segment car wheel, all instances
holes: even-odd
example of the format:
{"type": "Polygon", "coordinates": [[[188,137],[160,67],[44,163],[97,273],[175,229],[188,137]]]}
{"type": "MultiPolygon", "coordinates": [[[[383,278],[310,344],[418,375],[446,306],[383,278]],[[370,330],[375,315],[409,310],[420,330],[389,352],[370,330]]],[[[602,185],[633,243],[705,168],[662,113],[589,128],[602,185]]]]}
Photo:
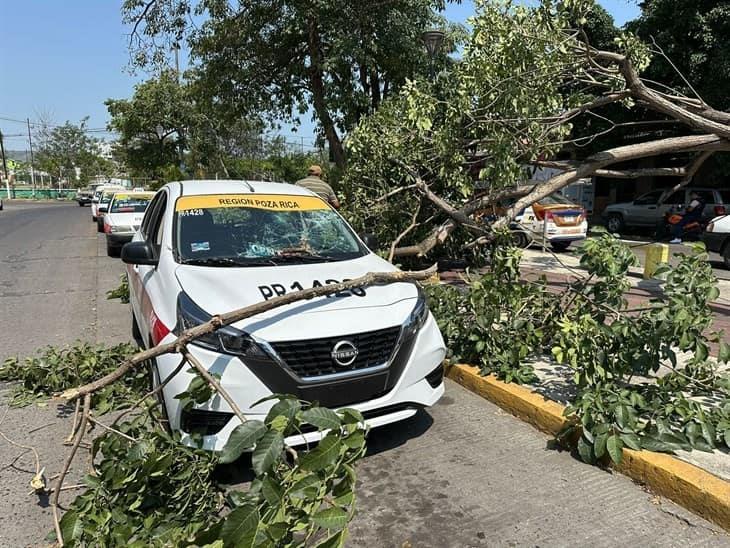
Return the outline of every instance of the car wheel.
{"type": "Polygon", "coordinates": [[[618,233],[624,230],[624,224],[623,217],[619,214],[610,214],[606,222],[606,227],[609,232],[614,233],[618,233]]]}
{"type": "Polygon", "coordinates": [[[723,261],[726,269],[730,269],[730,241],[729,241],[727,242],[726,242],[722,251],[723,261]]]}
{"type": "Polygon", "coordinates": [[[110,257],[119,257],[120,255],[120,251],[121,251],[120,247],[111,245],[107,242],[107,246],[106,247],[107,251],[107,255],[110,257]]]}
{"type": "Polygon", "coordinates": [[[97,217],[93,216],[92,217],[92,222],[97,222],[97,217]]]}
{"type": "Polygon", "coordinates": [[[520,231],[514,231],[511,233],[513,245],[518,248],[527,248],[530,242],[528,236],[524,232],[520,231]]]}
{"type": "Polygon", "coordinates": [[[97,221],[97,232],[99,232],[99,233],[103,232],[103,226],[101,218],[98,218],[97,221]]]}
{"type": "Polygon", "coordinates": [[[571,242],[551,242],[551,246],[553,250],[560,252],[566,251],[569,247],[571,242]]]}

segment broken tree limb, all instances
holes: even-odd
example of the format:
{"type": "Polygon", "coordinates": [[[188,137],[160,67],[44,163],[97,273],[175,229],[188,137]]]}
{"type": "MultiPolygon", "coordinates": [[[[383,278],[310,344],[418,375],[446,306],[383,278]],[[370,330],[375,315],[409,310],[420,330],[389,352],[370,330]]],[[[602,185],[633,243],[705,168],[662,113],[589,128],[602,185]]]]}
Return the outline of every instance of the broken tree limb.
{"type": "Polygon", "coordinates": [[[148,360],[167,353],[181,352],[184,346],[199,337],[212,332],[222,327],[285,305],[300,301],[329,295],[353,288],[376,285],[384,285],[389,283],[422,281],[432,276],[436,271],[436,264],[427,270],[409,272],[404,271],[369,273],[352,280],[307,289],[283,295],[236,310],[215,316],[207,322],[182,332],[174,341],[156,346],[138,353],[127,360],[114,371],[95,381],[82,386],[67,390],[59,396],[69,401],[88,395],[118,380],[131,370],[148,360]]]}

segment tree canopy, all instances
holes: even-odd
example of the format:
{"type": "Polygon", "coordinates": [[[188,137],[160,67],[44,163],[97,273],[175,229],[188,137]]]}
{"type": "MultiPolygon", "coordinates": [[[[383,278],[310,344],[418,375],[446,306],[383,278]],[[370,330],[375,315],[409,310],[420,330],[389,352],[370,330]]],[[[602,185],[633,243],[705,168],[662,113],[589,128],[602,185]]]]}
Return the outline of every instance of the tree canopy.
{"type": "MultiPolygon", "coordinates": [[[[171,43],[188,40],[195,68],[194,73],[207,102],[225,110],[229,117],[246,119],[264,112],[271,121],[297,121],[311,106],[320,131],[327,142],[334,160],[340,167],[344,166],[342,135],[366,115],[373,112],[385,98],[396,92],[408,79],[428,71],[430,61],[421,43],[421,32],[434,25],[445,25],[437,13],[444,8],[445,0],[407,0],[396,2],[332,0],[261,0],[244,2],[179,0],[143,2],[139,0],[126,0],[123,9],[125,20],[134,24],[133,35],[136,39],[134,62],[144,65],[159,60],[171,43]],[[198,30],[189,30],[188,19],[193,12],[206,20],[198,30]]],[[[450,27],[449,50],[459,32],[458,27],[450,27]]],[[[436,63],[445,64],[447,56],[443,52],[436,63]]]]}
{"type": "Polygon", "coordinates": [[[36,133],[38,148],[35,157],[38,167],[54,176],[58,175],[69,181],[78,181],[85,182],[99,174],[110,175],[113,171],[113,164],[100,156],[99,141],[88,135],[87,131],[87,120],[83,119],[78,125],[67,121],[62,126],[43,126],[42,130],[36,133]]]}

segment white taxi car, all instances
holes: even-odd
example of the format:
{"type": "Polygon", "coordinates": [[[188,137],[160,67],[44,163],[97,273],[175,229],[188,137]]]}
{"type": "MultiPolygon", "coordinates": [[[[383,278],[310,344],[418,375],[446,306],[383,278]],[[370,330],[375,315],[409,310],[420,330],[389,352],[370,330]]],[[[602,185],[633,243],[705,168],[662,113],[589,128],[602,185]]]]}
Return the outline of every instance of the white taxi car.
{"type": "Polygon", "coordinates": [[[519,247],[527,247],[531,241],[548,244],[557,251],[565,251],[572,242],[586,239],[588,227],[585,210],[559,194],[555,194],[546,197],[528,207],[515,218],[515,224],[512,228],[513,234],[519,247]]]}
{"type": "Polygon", "coordinates": [[[145,211],[148,204],[155,194],[151,192],[115,192],[108,206],[108,210],[103,217],[103,230],[106,235],[106,246],[108,256],[114,257],[119,256],[120,251],[123,244],[131,241],[134,234],[139,228],[145,211]]]}
{"type": "MultiPolygon", "coordinates": [[[[110,197],[116,191],[123,191],[124,187],[117,185],[102,184],[97,186],[94,191],[94,194],[91,201],[91,214],[92,222],[98,223],[100,214],[99,208],[106,207],[103,203],[104,192],[107,191],[107,197],[110,197]]],[[[101,225],[99,225],[99,231],[101,231],[101,225]]]]}
{"type": "MultiPolygon", "coordinates": [[[[156,193],[132,242],[122,247],[122,260],[127,263],[135,338],[146,347],[173,340],[176,334],[222,313],[302,289],[349,279],[374,271],[394,271],[395,267],[367,249],[348,224],[328,204],[304,188],[288,184],[238,181],[187,181],[168,184],[156,193]]],[[[406,419],[423,407],[433,405],[444,393],[442,361],[445,355],[445,345],[419,286],[411,283],[397,283],[354,289],[326,297],[293,303],[236,323],[190,344],[190,352],[212,373],[220,375],[220,381],[247,417],[263,419],[274,401],[253,405],[271,394],[284,393],[331,408],[352,407],[362,412],[371,428],[406,419]]],[[[204,405],[184,406],[175,396],[185,391],[194,376],[183,368],[161,391],[171,429],[181,431],[184,443],[199,439],[205,449],[220,450],[239,421],[218,395],[204,405]]],[[[177,368],[181,356],[170,354],[156,358],[152,377],[157,385],[177,368]]],[[[318,432],[306,432],[287,439],[288,444],[295,445],[320,439],[318,432]]]]}

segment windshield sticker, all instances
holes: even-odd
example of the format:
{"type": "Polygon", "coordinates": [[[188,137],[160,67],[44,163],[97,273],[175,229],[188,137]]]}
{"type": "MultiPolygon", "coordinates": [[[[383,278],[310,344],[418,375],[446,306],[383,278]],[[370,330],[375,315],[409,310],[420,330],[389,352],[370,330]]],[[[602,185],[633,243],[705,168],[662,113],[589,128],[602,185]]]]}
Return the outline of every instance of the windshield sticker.
{"type": "MultiPolygon", "coordinates": [[[[261,285],[257,287],[265,301],[275,297],[282,296],[289,292],[302,291],[306,287],[298,281],[294,281],[288,288],[281,284],[276,283],[268,285],[261,285]]],[[[366,290],[360,286],[325,296],[328,298],[339,298],[353,296],[366,297],[366,290]]],[[[340,283],[334,279],[326,279],[323,284],[320,280],[314,279],[311,284],[307,284],[307,287],[321,287],[325,285],[340,283]]],[[[343,279],[344,282],[351,281],[348,279],[343,279]]]]}
{"type": "Polygon", "coordinates": [[[210,246],[209,242],[192,242],[191,245],[191,251],[193,252],[208,251],[210,250],[210,246]]]}
{"type": "Polygon", "coordinates": [[[220,195],[183,196],[176,201],[176,211],[180,212],[185,211],[201,209],[226,208],[249,208],[279,211],[301,211],[324,210],[330,209],[328,205],[318,197],[312,196],[284,195],[274,195],[255,194],[251,195],[228,194],[220,195]]]}

